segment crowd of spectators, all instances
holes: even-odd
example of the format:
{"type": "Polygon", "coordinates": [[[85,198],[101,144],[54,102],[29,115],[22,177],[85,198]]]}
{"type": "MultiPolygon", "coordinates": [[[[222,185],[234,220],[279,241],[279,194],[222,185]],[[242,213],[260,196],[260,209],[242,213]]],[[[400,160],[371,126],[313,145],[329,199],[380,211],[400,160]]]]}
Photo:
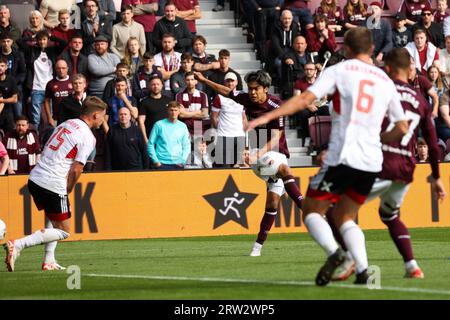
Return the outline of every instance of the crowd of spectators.
{"type": "MultiPolygon", "coordinates": [[[[244,106],[215,92],[196,80],[195,72],[201,72],[205,77],[234,91],[243,90],[242,74],[232,69],[232,54],[224,47],[217,56],[207,53],[207,39],[197,32],[196,22],[203,14],[197,0],[122,0],[119,9],[112,0],[38,0],[29,15],[29,25],[22,31],[15,22],[7,5],[0,5],[0,147],[0,174],[28,173],[36,163],[43,146],[55,127],[66,120],[79,116],[81,104],[89,94],[104,100],[109,106],[105,123],[95,134],[97,138],[97,152],[91,155],[90,161],[101,158],[104,163],[96,169],[117,170],[138,170],[150,168],[171,168],[246,167],[249,152],[244,131],[246,119],[244,106]],[[215,155],[213,160],[203,135],[210,128],[217,128],[215,155]],[[79,28],[74,27],[73,12],[78,5],[79,28]]],[[[318,78],[325,65],[342,59],[340,40],[346,30],[359,26],[370,28],[375,43],[373,62],[382,68],[384,55],[394,47],[406,47],[412,58],[410,82],[429,99],[439,138],[445,143],[450,137],[449,91],[450,69],[450,21],[445,0],[405,0],[394,14],[386,17],[387,1],[348,0],[341,8],[342,1],[323,0],[313,9],[309,0],[253,0],[232,2],[241,19],[240,23],[247,29],[262,67],[272,75],[273,83],[283,99],[304,91],[318,78]]],[[[329,115],[329,100],[315,102],[295,118],[303,136],[308,137],[308,118],[317,115],[329,115]]],[[[218,0],[215,12],[224,11],[225,2],[218,0]]]]}

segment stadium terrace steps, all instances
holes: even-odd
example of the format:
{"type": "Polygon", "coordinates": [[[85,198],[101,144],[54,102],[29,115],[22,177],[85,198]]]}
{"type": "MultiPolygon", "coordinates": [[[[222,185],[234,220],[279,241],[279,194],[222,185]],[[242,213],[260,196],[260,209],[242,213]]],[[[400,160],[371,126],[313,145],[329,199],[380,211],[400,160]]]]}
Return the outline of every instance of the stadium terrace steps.
{"type": "MultiPolygon", "coordinates": [[[[244,36],[242,28],[236,27],[233,12],[229,10],[229,3],[226,2],[224,11],[218,12],[211,11],[216,5],[216,0],[200,0],[199,3],[202,10],[202,18],[196,21],[197,29],[197,34],[205,37],[207,41],[206,53],[213,54],[218,58],[218,52],[222,49],[226,49],[230,51],[231,55],[230,67],[237,71],[243,79],[247,73],[260,69],[261,65],[260,61],[256,59],[256,56],[253,43],[247,43],[247,38],[244,36]]],[[[302,147],[302,140],[298,138],[297,129],[286,129],[286,135],[291,155],[289,162],[289,166],[308,166],[312,165],[312,158],[307,155],[307,148],[302,147]]],[[[273,87],[271,87],[269,92],[273,95],[273,87]]],[[[244,90],[248,89],[244,81],[244,90]]]]}

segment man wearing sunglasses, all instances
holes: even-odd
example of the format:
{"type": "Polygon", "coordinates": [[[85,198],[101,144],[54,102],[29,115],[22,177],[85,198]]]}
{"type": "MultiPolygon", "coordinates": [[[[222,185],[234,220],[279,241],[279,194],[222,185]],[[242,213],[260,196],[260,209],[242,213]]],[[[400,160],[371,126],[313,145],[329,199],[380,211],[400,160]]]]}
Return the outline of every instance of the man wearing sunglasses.
{"type": "Polygon", "coordinates": [[[432,43],[437,47],[441,49],[445,47],[444,35],[443,34],[442,25],[433,21],[433,11],[428,4],[422,11],[421,16],[421,20],[413,26],[413,35],[415,30],[419,29],[424,29],[426,32],[428,41],[432,43]]]}

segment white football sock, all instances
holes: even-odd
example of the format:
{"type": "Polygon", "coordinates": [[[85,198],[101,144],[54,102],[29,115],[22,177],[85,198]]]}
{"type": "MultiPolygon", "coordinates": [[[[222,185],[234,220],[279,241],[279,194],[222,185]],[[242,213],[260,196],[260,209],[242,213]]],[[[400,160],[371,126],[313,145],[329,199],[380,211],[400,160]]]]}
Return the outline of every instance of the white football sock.
{"type": "Polygon", "coordinates": [[[405,267],[407,271],[413,271],[418,268],[418,264],[417,264],[416,260],[411,260],[405,263],[405,267]]]}
{"type": "Polygon", "coordinates": [[[332,255],[339,248],[333,236],[332,230],[329,225],[327,221],[318,213],[310,213],[305,216],[304,222],[307,228],[309,233],[312,237],[324,250],[328,256],[332,255]]]}
{"type": "MultiPolygon", "coordinates": [[[[56,261],[55,258],[55,250],[58,242],[57,241],[53,241],[46,244],[45,245],[45,251],[44,262],[47,263],[53,263],[56,261]]],[[[46,224],[46,228],[49,229],[53,229],[53,225],[52,225],[51,221],[47,220],[46,224]]]]}
{"type": "Polygon", "coordinates": [[[359,226],[353,221],[349,220],[343,224],[340,228],[340,232],[343,238],[346,245],[352,256],[355,261],[356,267],[356,272],[360,273],[368,268],[368,262],[366,249],[365,244],[365,238],[363,233],[359,226]]]}
{"type": "Polygon", "coordinates": [[[59,229],[54,228],[52,229],[44,229],[37,231],[34,233],[21,239],[15,240],[15,246],[18,251],[22,250],[26,248],[59,240],[63,240],[69,237],[69,233],[59,229]]]}

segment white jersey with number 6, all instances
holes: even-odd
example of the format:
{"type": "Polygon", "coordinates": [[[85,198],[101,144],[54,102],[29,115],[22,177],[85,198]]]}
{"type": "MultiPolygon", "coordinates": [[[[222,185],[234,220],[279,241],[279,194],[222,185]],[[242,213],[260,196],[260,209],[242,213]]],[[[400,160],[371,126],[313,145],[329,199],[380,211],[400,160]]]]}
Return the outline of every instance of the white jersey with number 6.
{"type": "Polygon", "coordinates": [[[406,119],[400,101],[400,97],[392,80],[381,69],[356,59],[351,59],[335,65],[324,70],[323,75],[307,90],[313,93],[316,97],[320,98],[326,95],[332,96],[333,109],[331,113],[332,121],[332,127],[329,146],[325,164],[329,166],[335,166],[343,164],[352,168],[368,172],[380,172],[382,168],[383,157],[381,147],[380,134],[382,122],[387,111],[390,121],[394,123],[406,119]]]}
{"type": "Polygon", "coordinates": [[[75,161],[85,164],[88,158],[95,146],[96,140],[91,130],[83,120],[77,119],[71,119],[61,124],[54,130],[52,135],[46,144],[39,161],[30,174],[29,179],[41,187],[61,195],[67,194],[67,176],[71,166],[75,161]]]}

